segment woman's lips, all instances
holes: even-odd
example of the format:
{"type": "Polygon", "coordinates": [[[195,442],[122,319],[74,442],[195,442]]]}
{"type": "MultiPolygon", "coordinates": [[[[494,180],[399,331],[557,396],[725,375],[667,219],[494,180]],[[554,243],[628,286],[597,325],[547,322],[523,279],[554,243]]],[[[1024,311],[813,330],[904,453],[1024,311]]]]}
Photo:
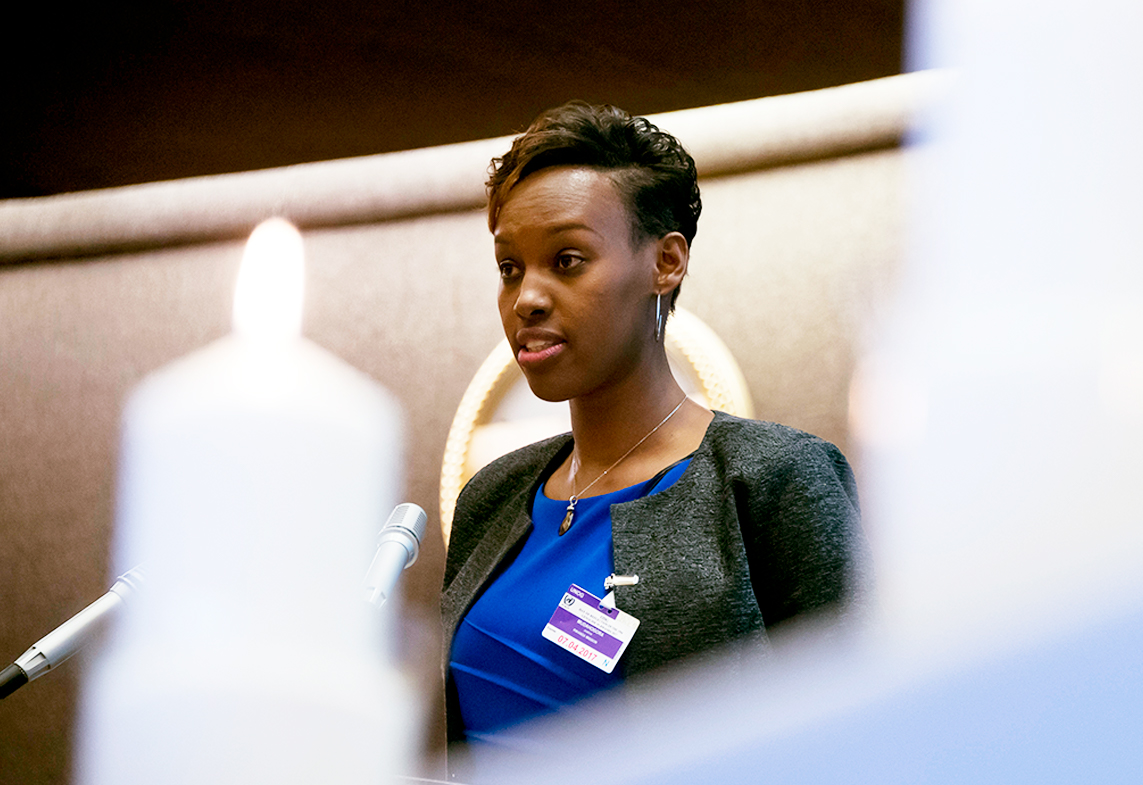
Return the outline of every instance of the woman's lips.
{"type": "Polygon", "coordinates": [[[522,346],[519,350],[517,357],[518,363],[522,366],[532,366],[537,365],[546,361],[561,353],[566,345],[564,342],[558,342],[553,344],[540,346],[531,350],[526,346],[522,346]]]}

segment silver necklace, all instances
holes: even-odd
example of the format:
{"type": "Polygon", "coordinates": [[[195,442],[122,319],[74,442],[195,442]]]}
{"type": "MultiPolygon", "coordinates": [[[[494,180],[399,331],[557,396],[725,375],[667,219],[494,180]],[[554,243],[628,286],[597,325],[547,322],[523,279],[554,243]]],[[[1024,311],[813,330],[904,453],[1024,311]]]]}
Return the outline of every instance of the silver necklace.
{"type": "Polygon", "coordinates": [[[571,528],[574,518],[575,506],[581,495],[585,493],[634,451],[659,429],[680,409],[687,399],[686,394],[674,409],[658,424],[591,482],[579,492],[575,492],[574,479],[571,480],[573,492],[570,497],[565,517],[558,530],[558,535],[562,536],[571,528]]]}

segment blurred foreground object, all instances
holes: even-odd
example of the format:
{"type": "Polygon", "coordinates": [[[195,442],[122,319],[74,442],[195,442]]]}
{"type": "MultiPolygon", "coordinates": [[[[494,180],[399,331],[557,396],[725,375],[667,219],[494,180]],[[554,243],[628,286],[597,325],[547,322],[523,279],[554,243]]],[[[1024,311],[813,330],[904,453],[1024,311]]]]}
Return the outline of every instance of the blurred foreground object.
{"type": "Polygon", "coordinates": [[[868,461],[867,510],[876,522],[879,578],[888,633],[917,645],[937,649],[971,634],[979,646],[1008,645],[1021,634],[1099,622],[1106,615],[1136,608],[1143,595],[1143,514],[1135,497],[1143,465],[1143,243],[1143,106],[1136,96],[1143,73],[1143,5],[1109,0],[1082,5],[932,0],[914,4],[913,58],[920,65],[956,68],[946,95],[918,120],[914,135],[916,197],[912,212],[912,244],[894,308],[866,357],[854,386],[854,430],[868,461]]]}
{"type": "Polygon", "coordinates": [[[405,685],[384,657],[376,618],[361,600],[361,581],[376,530],[399,493],[401,425],[398,409],[381,386],[300,336],[303,269],[301,237],[292,226],[276,218],[257,227],[246,249],[235,298],[235,333],[147,377],[125,409],[114,552],[116,563],[148,563],[149,589],[125,608],[83,686],[76,779],[80,783],[376,783],[407,769],[415,719],[405,685]]]}

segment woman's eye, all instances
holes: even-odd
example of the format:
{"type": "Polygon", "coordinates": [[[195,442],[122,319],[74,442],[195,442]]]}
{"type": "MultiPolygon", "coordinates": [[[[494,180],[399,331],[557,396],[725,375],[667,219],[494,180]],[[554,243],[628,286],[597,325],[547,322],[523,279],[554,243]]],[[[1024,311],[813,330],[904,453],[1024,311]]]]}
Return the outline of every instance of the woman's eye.
{"type": "Polygon", "coordinates": [[[572,254],[561,254],[556,257],[556,265],[559,270],[569,270],[574,268],[583,262],[582,257],[572,254]]]}
{"type": "Polygon", "coordinates": [[[513,262],[507,261],[498,262],[499,272],[502,279],[507,279],[511,278],[517,274],[518,270],[517,266],[513,262]]]}

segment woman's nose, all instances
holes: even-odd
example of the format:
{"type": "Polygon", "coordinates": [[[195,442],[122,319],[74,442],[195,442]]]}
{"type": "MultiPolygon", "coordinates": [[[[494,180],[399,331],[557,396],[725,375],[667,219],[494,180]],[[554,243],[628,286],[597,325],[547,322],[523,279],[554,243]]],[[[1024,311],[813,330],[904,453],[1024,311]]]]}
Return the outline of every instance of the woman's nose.
{"type": "Polygon", "coordinates": [[[525,273],[519,289],[514,309],[517,315],[523,318],[534,317],[548,312],[551,307],[551,297],[546,284],[539,275],[525,273]]]}

